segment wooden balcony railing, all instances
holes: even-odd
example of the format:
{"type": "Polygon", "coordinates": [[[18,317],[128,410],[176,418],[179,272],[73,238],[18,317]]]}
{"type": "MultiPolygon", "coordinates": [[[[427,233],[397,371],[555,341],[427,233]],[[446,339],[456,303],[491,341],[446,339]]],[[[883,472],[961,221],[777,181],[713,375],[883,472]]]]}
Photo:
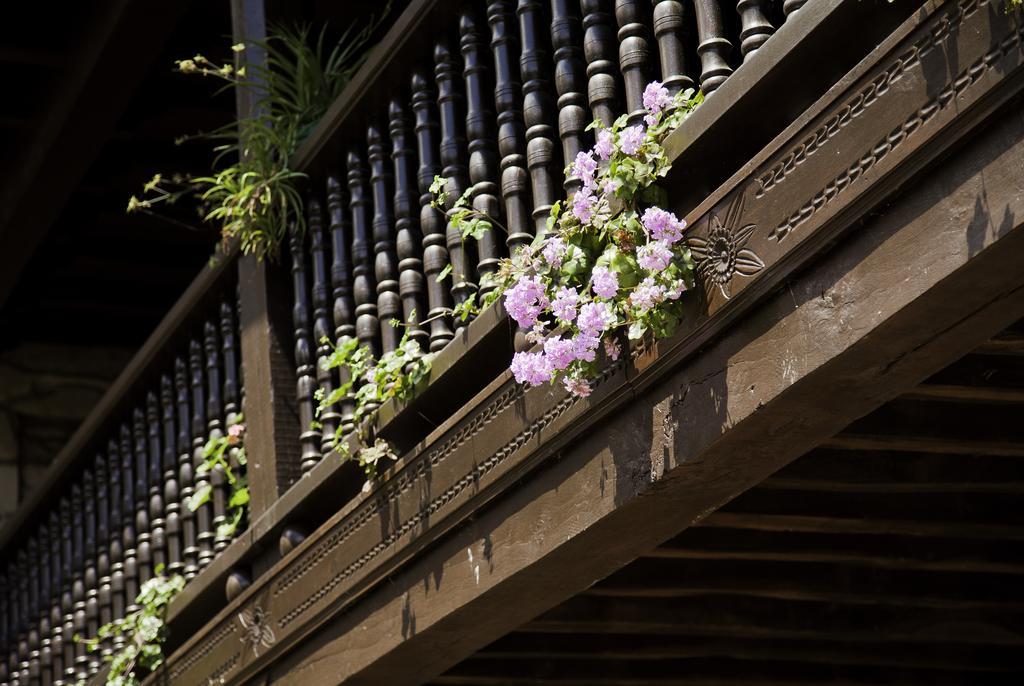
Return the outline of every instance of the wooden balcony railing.
{"type": "MultiPolygon", "coordinates": [[[[340,531],[373,504],[359,500],[364,475],[330,454],[335,438],[354,432],[353,400],[349,396],[314,422],[315,393],[336,389],[343,379],[321,365],[331,348],[320,341],[354,336],[378,355],[395,349],[401,334],[389,321],[399,319],[423,353],[436,353],[427,386],[409,403],[382,406],[374,428],[399,454],[456,451],[485,423],[522,401],[503,376],[515,347],[515,331],[499,305],[464,323],[445,315],[453,306],[485,291],[499,260],[543,231],[552,204],[572,193],[579,181],[561,178],[565,164],[593,142],[585,126],[596,117],[607,124],[621,114],[640,118],[644,84],[657,78],[674,90],[698,86],[710,97],[668,145],[686,183],[673,202],[681,216],[748,161],[915,9],[912,2],[867,22],[871,9],[845,0],[723,1],[499,0],[495,1],[413,0],[292,161],[309,175],[307,232],[292,235],[286,260],[292,289],[280,288],[275,269],[228,257],[198,278],[55,462],[49,480],[3,531],[0,594],[0,685],[68,685],[95,675],[114,644],[93,655],[71,639],[129,611],[138,588],[160,563],[191,580],[169,611],[172,651],[217,615],[223,625],[226,602],[271,569],[282,575],[282,559],[318,527],[340,531]],[[267,416],[293,444],[252,445],[254,505],[248,528],[231,541],[215,534],[226,513],[223,474],[210,473],[215,498],[194,513],[184,503],[206,478],[196,473],[204,444],[236,419],[244,400],[250,421],[250,406],[272,407],[267,416]],[[472,187],[471,203],[503,221],[509,233],[465,242],[431,203],[430,185],[436,174],[448,179],[450,197],[472,187]],[[259,352],[274,341],[253,331],[280,325],[280,312],[291,307],[291,350],[277,351],[288,373],[263,369],[238,341],[248,334],[259,352]],[[862,31],[839,32],[854,17],[862,31]],[[254,296],[251,275],[264,279],[254,296]]],[[[168,667],[171,684],[226,674],[238,666],[229,658],[211,673],[193,640],[168,667]]],[[[501,431],[504,452],[530,438],[501,431]]],[[[573,421],[559,400],[554,429],[573,421]]],[[[405,529],[374,543],[373,549],[395,545],[405,529]]]]}
{"type": "Polygon", "coordinates": [[[198,472],[207,440],[219,436],[238,418],[243,390],[239,374],[238,319],[234,259],[224,259],[217,267],[203,272],[168,315],[53,463],[47,479],[4,530],[2,596],[0,600],[0,643],[4,646],[0,669],[0,684],[73,684],[97,674],[104,657],[121,646],[107,641],[100,651],[90,652],[73,636],[95,636],[98,627],[133,610],[139,589],[162,566],[191,580],[231,542],[217,527],[226,521],[227,485],[222,471],[198,472]],[[211,501],[193,511],[186,501],[209,484],[214,489],[211,501]]]}

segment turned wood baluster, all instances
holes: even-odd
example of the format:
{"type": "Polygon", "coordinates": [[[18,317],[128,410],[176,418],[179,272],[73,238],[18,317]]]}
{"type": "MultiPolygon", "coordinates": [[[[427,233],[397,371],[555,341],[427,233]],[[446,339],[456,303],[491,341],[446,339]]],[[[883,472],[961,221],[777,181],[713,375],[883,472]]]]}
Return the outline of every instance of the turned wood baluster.
{"type": "Polygon", "coordinates": [[[745,62],[759,48],[765,43],[772,34],[774,30],[765,13],[765,0],[737,0],[737,10],[741,20],[740,47],[745,62]]]}
{"type": "Polygon", "coordinates": [[[78,584],[77,571],[75,567],[75,552],[74,541],[76,528],[73,515],[73,508],[76,503],[80,507],[80,494],[75,498],[77,486],[73,485],[71,499],[64,497],[61,501],[61,520],[63,544],[62,549],[63,581],[62,595],[63,647],[63,678],[66,683],[73,684],[77,681],[75,660],[76,654],[76,644],[73,639],[75,632],[75,591],[78,584]]]}
{"type": "MultiPolygon", "coordinates": [[[[52,585],[50,547],[50,531],[45,516],[39,528],[36,556],[39,589],[35,615],[38,619],[37,626],[39,641],[39,683],[43,686],[50,686],[52,682],[52,664],[50,611],[52,598],[52,585]]],[[[6,633],[0,625],[0,648],[5,644],[6,633]]],[[[3,624],[3,598],[0,596],[0,624],[3,624]]],[[[0,589],[3,589],[4,581],[0,575],[0,589]]]]}
{"type": "MultiPolygon", "coordinates": [[[[106,456],[101,454],[96,457],[94,471],[96,478],[96,513],[97,517],[96,538],[96,564],[98,592],[97,597],[97,625],[102,626],[112,621],[112,601],[109,539],[111,534],[109,495],[108,466],[106,456]]],[[[110,654],[109,642],[103,641],[97,654],[101,663],[103,657],[110,654]]]]}
{"type": "Polygon", "coordinates": [[[27,540],[26,549],[28,584],[28,629],[27,633],[28,653],[28,683],[32,686],[38,686],[40,673],[39,654],[39,635],[37,622],[39,605],[39,575],[37,566],[38,558],[38,540],[35,536],[27,540]]]}
{"type": "MultiPolygon", "coordinates": [[[[228,429],[240,421],[241,400],[240,393],[237,340],[237,329],[235,321],[235,310],[231,303],[226,299],[221,302],[220,313],[221,340],[223,353],[224,373],[223,393],[225,424],[228,429]]],[[[239,445],[228,448],[227,454],[229,463],[236,478],[242,478],[245,468],[239,461],[239,445]]],[[[236,529],[235,536],[242,530],[245,521],[240,520],[236,529]]]]}
{"type": "Polygon", "coordinates": [[[11,589],[11,632],[9,656],[9,668],[12,674],[12,681],[17,684],[24,684],[27,670],[27,635],[24,630],[26,609],[23,597],[24,581],[27,576],[23,550],[16,554],[12,554],[9,569],[9,574],[11,589]]]}
{"type": "Polygon", "coordinates": [[[8,615],[9,606],[8,591],[9,587],[5,570],[0,569],[0,684],[8,686],[10,681],[10,673],[6,658],[8,643],[9,624],[8,615]]]}
{"type": "Polygon", "coordinates": [[[198,573],[198,557],[199,551],[197,543],[196,516],[189,503],[195,492],[192,456],[191,414],[189,405],[187,365],[182,358],[175,358],[175,381],[177,416],[177,432],[178,469],[181,495],[180,509],[182,540],[183,575],[188,581],[198,573]]]}
{"type": "Polygon", "coordinates": [[[297,376],[296,389],[299,413],[301,454],[300,459],[300,467],[303,472],[308,472],[320,459],[321,432],[314,428],[314,392],[315,388],[313,347],[310,341],[310,324],[309,291],[306,267],[306,256],[303,237],[294,225],[290,232],[290,249],[292,260],[293,294],[293,322],[295,337],[295,360],[297,376]]]}
{"type": "Polygon", "coordinates": [[[642,98],[644,89],[649,80],[648,75],[648,63],[650,56],[650,48],[642,13],[645,5],[639,0],[615,0],[615,15],[619,28],[617,36],[619,41],[619,63],[625,86],[626,102],[630,125],[640,123],[646,113],[642,98]]]}
{"type": "Polygon", "coordinates": [[[139,587],[139,566],[138,557],[135,504],[136,496],[135,466],[133,457],[131,432],[127,425],[122,424],[120,428],[120,450],[122,481],[122,541],[124,548],[124,592],[126,604],[125,613],[129,614],[139,609],[137,602],[139,587]]]}
{"type": "MultiPolygon", "coordinates": [[[[84,602],[84,624],[80,634],[90,637],[96,636],[99,626],[98,571],[96,561],[97,539],[97,500],[98,484],[91,473],[87,471],[83,477],[84,523],[84,546],[83,550],[84,564],[83,583],[85,595],[84,602]]],[[[94,651],[89,651],[82,646],[84,668],[89,676],[96,673],[100,666],[99,654],[94,651]]]]}
{"type": "Polygon", "coordinates": [[[7,652],[9,644],[9,621],[8,617],[9,605],[8,592],[9,588],[5,571],[0,569],[0,684],[7,686],[11,683],[11,676],[7,658],[7,652]]]}
{"type": "Polygon", "coordinates": [[[662,84],[673,94],[696,86],[686,71],[685,49],[683,42],[683,29],[686,23],[686,5],[678,0],[656,0],[653,15],[654,32],[659,48],[662,84]]]}
{"type": "Polygon", "coordinates": [[[786,19],[788,20],[790,16],[796,12],[806,4],[806,0],[784,0],[783,5],[783,11],[786,19]]]}
{"type": "Polygon", "coordinates": [[[347,157],[349,197],[353,233],[352,238],[352,247],[356,325],[356,336],[361,345],[369,347],[375,358],[379,358],[380,354],[378,309],[376,297],[376,287],[370,239],[371,229],[369,210],[370,199],[367,193],[367,174],[364,160],[358,151],[352,149],[347,157]]]}
{"type": "Polygon", "coordinates": [[[5,667],[11,684],[17,684],[19,679],[18,656],[18,642],[17,638],[19,615],[18,599],[19,587],[17,582],[18,574],[16,559],[12,556],[8,562],[7,569],[7,576],[8,584],[6,589],[8,626],[6,648],[3,657],[5,667]]]}
{"type": "MultiPolygon", "coordinates": [[[[352,272],[350,256],[351,228],[348,219],[346,194],[337,173],[328,174],[326,185],[332,248],[331,280],[333,301],[334,329],[334,341],[336,345],[347,339],[355,337],[355,307],[352,296],[352,272]]],[[[355,430],[354,417],[354,393],[350,391],[331,411],[337,412],[341,435],[345,436],[355,430]]],[[[337,369],[339,384],[346,384],[350,379],[349,370],[345,367],[337,369]]]]}
{"type": "MultiPolygon", "coordinates": [[[[316,377],[320,392],[324,398],[333,392],[333,372],[323,366],[331,351],[331,340],[333,336],[328,294],[330,286],[328,282],[322,209],[319,202],[312,194],[307,201],[308,221],[307,230],[310,234],[313,271],[312,301],[313,305],[313,337],[316,348],[316,377]]],[[[317,419],[321,425],[321,452],[326,455],[332,448],[340,421],[336,408],[332,406],[324,410],[317,419]]]]}
{"type": "Polygon", "coordinates": [[[19,574],[16,558],[12,555],[7,564],[7,575],[8,585],[6,591],[7,598],[8,636],[4,658],[10,684],[17,684],[19,680],[18,647],[18,635],[20,616],[18,597],[20,590],[18,582],[19,574]]]}
{"type": "Polygon", "coordinates": [[[500,0],[488,4],[488,21],[491,32],[491,44],[495,67],[495,106],[497,110],[498,146],[501,157],[501,191],[504,199],[507,230],[506,245],[510,255],[532,240],[532,220],[530,216],[529,177],[526,169],[525,144],[525,126],[522,113],[522,89],[517,58],[518,38],[512,0],[500,0]]]}
{"type": "MultiPolygon", "coordinates": [[[[204,345],[207,387],[207,398],[206,413],[208,418],[206,439],[211,441],[224,436],[222,395],[221,354],[217,323],[209,319],[204,325],[204,345]]],[[[228,483],[224,466],[216,465],[209,473],[212,490],[211,497],[212,526],[213,532],[212,545],[214,555],[226,548],[232,538],[224,533],[223,527],[227,522],[228,483]]]]}
{"type": "Polygon", "coordinates": [[[402,103],[397,97],[389,102],[389,129],[392,145],[392,155],[395,184],[394,197],[396,240],[399,276],[399,293],[402,303],[402,316],[409,339],[415,342],[423,352],[429,347],[429,332],[419,323],[427,316],[426,297],[421,251],[422,241],[416,214],[418,195],[416,187],[416,158],[412,146],[410,121],[402,103]]]}
{"type": "MultiPolygon", "coordinates": [[[[85,536],[87,515],[85,501],[89,499],[92,475],[87,472],[83,475],[81,487],[78,483],[72,485],[71,505],[72,509],[73,581],[72,591],[73,607],[73,635],[85,636],[87,629],[85,563],[87,554],[85,536]]],[[[74,653],[74,675],[79,681],[88,678],[88,664],[89,660],[84,644],[72,640],[74,653]]]]}
{"type": "Polygon", "coordinates": [[[616,58],[616,41],[611,10],[611,0],[581,0],[583,15],[584,37],[584,53],[587,61],[588,99],[593,115],[607,127],[611,125],[616,118],[620,100],[618,69],[616,58]]]}
{"type": "MultiPolygon", "coordinates": [[[[552,0],[551,37],[555,62],[555,80],[558,97],[557,105],[559,112],[558,121],[564,161],[569,165],[585,147],[589,147],[585,130],[590,121],[586,93],[585,65],[583,58],[580,18],[578,14],[578,3],[570,0],[552,0]]],[[[580,178],[567,175],[564,185],[567,194],[571,194],[581,186],[580,178]]]]}
{"type": "MultiPolygon", "coordinates": [[[[500,222],[504,221],[498,196],[499,162],[493,122],[495,118],[492,110],[493,77],[489,67],[490,57],[484,32],[484,24],[474,4],[465,4],[460,15],[460,42],[464,65],[463,72],[467,98],[466,130],[469,142],[469,175],[473,190],[471,203],[475,210],[500,222]]],[[[477,255],[477,270],[481,298],[496,288],[496,275],[501,255],[498,227],[493,225],[476,243],[477,255]]]]}
{"type": "MultiPolygon", "coordinates": [[[[204,385],[204,372],[203,347],[197,339],[191,339],[189,345],[189,372],[192,407],[192,462],[195,478],[195,493],[200,494],[208,491],[212,488],[209,478],[209,473],[199,467],[205,462],[204,451],[206,440],[207,423],[206,408],[206,389],[204,385]]],[[[203,504],[198,506],[195,511],[196,540],[198,549],[197,563],[200,571],[214,558],[213,547],[214,540],[212,504],[209,499],[203,504]]]]}
{"type": "Polygon", "coordinates": [[[537,0],[519,0],[517,8],[522,49],[520,63],[523,80],[524,104],[523,108],[527,143],[527,158],[531,181],[535,230],[536,235],[544,234],[551,208],[557,197],[556,174],[559,169],[554,143],[555,133],[552,124],[554,117],[554,104],[547,70],[550,59],[546,44],[549,32],[544,28],[543,4],[537,0]]]}
{"type": "Polygon", "coordinates": [[[367,150],[370,168],[373,209],[372,231],[378,315],[381,332],[382,353],[387,353],[396,350],[401,334],[400,329],[392,326],[391,321],[401,317],[401,310],[394,231],[392,177],[388,160],[388,142],[378,123],[374,122],[367,129],[367,150]]]}
{"type": "MultiPolygon", "coordinates": [[[[441,174],[446,180],[445,191],[447,195],[446,209],[450,209],[463,194],[468,185],[467,172],[463,153],[467,145],[465,135],[464,98],[459,88],[459,66],[445,39],[436,44],[434,53],[435,63],[435,78],[438,89],[438,103],[441,127],[441,161],[443,165],[441,174]]],[[[460,230],[448,221],[446,232],[446,243],[452,266],[452,299],[457,306],[465,302],[477,289],[472,272],[472,257],[468,254],[471,247],[464,242],[460,230]]],[[[456,321],[456,334],[465,327],[456,321]]]]}
{"type": "Polygon", "coordinates": [[[181,495],[180,491],[177,454],[173,381],[170,375],[164,373],[161,377],[161,416],[163,431],[163,446],[162,468],[166,513],[167,570],[169,574],[182,574],[184,570],[182,547],[181,495]]]}
{"type": "Polygon", "coordinates": [[[152,551],[148,501],[149,490],[148,485],[148,446],[143,411],[138,407],[133,410],[132,419],[133,453],[134,477],[135,519],[138,585],[140,586],[152,577],[152,551]]]}
{"type": "Polygon", "coordinates": [[[430,351],[435,352],[445,347],[453,335],[447,313],[451,308],[450,289],[451,278],[437,279],[449,264],[449,257],[446,246],[443,214],[430,204],[434,199],[429,190],[435,176],[442,172],[438,159],[438,119],[436,107],[436,96],[432,82],[423,71],[417,69],[412,76],[411,87],[419,163],[417,177],[420,196],[420,226],[423,236],[423,261],[427,292],[428,308],[427,317],[430,321],[430,351]]]}
{"type": "MultiPolygon", "coordinates": [[[[124,549],[122,537],[123,516],[122,505],[122,477],[119,450],[115,440],[110,439],[107,446],[109,529],[109,542],[111,610],[112,619],[124,618],[126,605],[124,569],[124,549]]],[[[122,648],[124,643],[122,636],[116,635],[110,641],[105,642],[104,650],[107,655],[122,648]]]]}
{"type": "Polygon", "coordinates": [[[150,540],[152,568],[154,576],[159,569],[166,574],[167,556],[166,524],[163,492],[164,488],[163,480],[161,434],[162,427],[158,399],[156,394],[151,391],[146,394],[146,425],[148,449],[147,453],[148,463],[148,503],[151,534],[150,540]]]}
{"type": "Polygon", "coordinates": [[[29,629],[30,619],[29,596],[29,579],[31,572],[27,550],[23,548],[17,552],[19,588],[18,603],[19,612],[18,617],[18,623],[19,629],[17,655],[17,664],[19,679],[18,683],[28,686],[30,665],[29,660],[29,629]]]}
{"type": "Polygon", "coordinates": [[[701,90],[707,95],[717,89],[733,71],[727,62],[733,46],[726,38],[725,27],[718,0],[695,0],[695,5],[698,34],[698,42],[697,52],[700,58],[702,71],[700,76],[701,90]]]}

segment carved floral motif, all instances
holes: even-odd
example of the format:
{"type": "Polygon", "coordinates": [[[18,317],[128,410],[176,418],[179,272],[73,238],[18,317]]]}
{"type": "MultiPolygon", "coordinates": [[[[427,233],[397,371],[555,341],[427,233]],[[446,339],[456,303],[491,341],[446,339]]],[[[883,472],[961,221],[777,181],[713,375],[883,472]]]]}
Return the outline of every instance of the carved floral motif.
{"type": "Polygon", "coordinates": [[[711,213],[709,222],[710,228],[706,238],[694,236],[688,239],[688,245],[696,261],[697,273],[703,281],[705,289],[709,293],[716,285],[726,300],[731,297],[730,284],[735,275],[750,277],[762,270],[765,264],[761,258],[746,246],[756,227],[753,223],[739,226],[744,203],[741,195],[729,205],[724,224],[715,213],[711,213]]]}
{"type": "Polygon", "coordinates": [[[277,639],[272,628],[269,613],[259,606],[250,609],[244,610],[238,614],[238,620],[243,630],[240,640],[252,650],[254,657],[258,657],[261,646],[265,648],[270,648],[277,639]]]}

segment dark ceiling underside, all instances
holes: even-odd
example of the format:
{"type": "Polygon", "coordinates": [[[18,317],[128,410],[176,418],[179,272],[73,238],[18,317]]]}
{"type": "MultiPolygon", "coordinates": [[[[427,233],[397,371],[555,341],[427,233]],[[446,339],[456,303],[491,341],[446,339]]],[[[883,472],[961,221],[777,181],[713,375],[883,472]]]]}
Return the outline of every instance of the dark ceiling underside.
{"type": "Polygon", "coordinates": [[[142,342],[208,259],[216,236],[186,214],[184,224],[157,217],[124,214],[128,198],[156,171],[198,171],[209,161],[208,152],[200,145],[175,146],[175,137],[229,122],[233,109],[232,97],[211,98],[213,83],[173,73],[174,60],[200,52],[220,57],[230,53],[230,3],[194,0],[167,11],[144,2],[12,3],[0,25],[0,82],[5,83],[0,109],[0,193],[28,199],[28,218],[53,215],[54,221],[22,221],[15,217],[0,227],[0,270],[17,280],[0,295],[0,349],[26,341],[135,347],[142,342]],[[83,170],[61,180],[46,164],[83,170]],[[126,89],[125,103],[101,95],[108,88],[115,92],[126,89]],[[83,70],[81,62],[95,56],[95,69],[83,70]],[[31,245],[27,260],[17,254],[23,245],[31,245]],[[125,6],[115,20],[114,7],[125,6]],[[173,16],[173,26],[160,25],[173,16]]]}
{"type": "Polygon", "coordinates": [[[882,407],[656,550],[481,651],[433,682],[438,685],[537,684],[567,686],[635,686],[757,684],[964,684],[1019,683],[1024,670],[1024,430],[1024,322],[1018,324],[910,392],[882,407]]]}

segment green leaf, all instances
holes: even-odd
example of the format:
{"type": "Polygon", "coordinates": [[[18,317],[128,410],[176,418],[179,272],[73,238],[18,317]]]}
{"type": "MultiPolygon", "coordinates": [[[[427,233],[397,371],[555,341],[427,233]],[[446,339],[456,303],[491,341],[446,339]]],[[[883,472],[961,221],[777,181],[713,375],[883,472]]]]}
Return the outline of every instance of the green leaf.
{"type": "Polygon", "coordinates": [[[208,484],[204,484],[191,496],[188,502],[188,506],[191,511],[196,511],[210,500],[212,490],[212,486],[208,484]]]}
{"type": "Polygon", "coordinates": [[[436,277],[436,282],[440,283],[444,281],[452,272],[452,264],[447,264],[438,274],[436,277]]]}

